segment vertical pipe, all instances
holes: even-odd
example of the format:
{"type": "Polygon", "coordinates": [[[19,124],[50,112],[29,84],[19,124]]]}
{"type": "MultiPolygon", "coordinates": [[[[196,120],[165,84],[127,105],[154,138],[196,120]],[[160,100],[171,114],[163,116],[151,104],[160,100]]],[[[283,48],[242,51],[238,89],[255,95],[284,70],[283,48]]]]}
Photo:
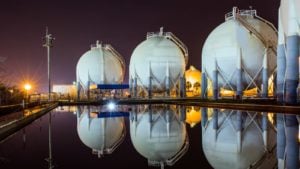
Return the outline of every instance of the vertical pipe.
{"type": "Polygon", "coordinates": [[[216,100],[218,99],[219,92],[218,89],[218,75],[217,66],[217,62],[215,59],[214,63],[215,61],[214,65],[213,76],[212,74],[213,78],[212,76],[213,86],[213,99],[216,100]]]}
{"type": "Polygon", "coordinates": [[[137,95],[137,77],[135,76],[133,80],[133,95],[136,99],[137,95]]]}
{"type": "Polygon", "coordinates": [[[239,49],[239,53],[236,67],[237,73],[236,90],[236,98],[238,99],[242,99],[243,90],[242,81],[242,55],[241,51],[242,53],[241,49],[239,49]]]}
{"type": "Polygon", "coordinates": [[[298,122],[296,116],[297,115],[287,115],[285,116],[285,120],[286,128],[285,126],[286,140],[286,167],[289,169],[299,169],[299,148],[298,139],[299,129],[298,122]]]}
{"type": "Polygon", "coordinates": [[[169,66],[169,62],[167,62],[166,71],[166,84],[167,96],[170,96],[170,75],[169,66]]]}
{"type": "Polygon", "coordinates": [[[201,77],[201,97],[202,99],[206,99],[207,97],[207,80],[206,73],[207,72],[203,71],[201,77]]]}
{"type": "Polygon", "coordinates": [[[151,98],[152,96],[152,81],[151,66],[151,62],[149,62],[148,69],[148,81],[149,79],[148,88],[148,98],[151,98]]]}
{"type": "Polygon", "coordinates": [[[276,71],[273,75],[273,96],[275,100],[277,97],[277,73],[276,71]]]}
{"type": "Polygon", "coordinates": [[[277,124],[276,122],[277,134],[277,153],[278,165],[278,169],[284,169],[285,167],[285,153],[286,141],[284,121],[284,116],[285,115],[277,113],[279,114],[276,114],[276,118],[277,124]]]}
{"type": "Polygon", "coordinates": [[[286,67],[286,89],[285,100],[287,104],[296,104],[297,102],[297,90],[299,79],[299,59],[298,61],[299,53],[299,36],[297,35],[293,35],[295,36],[291,36],[287,37],[287,48],[286,67]]]}
{"type": "Polygon", "coordinates": [[[263,62],[262,77],[262,96],[263,98],[267,98],[268,96],[268,57],[267,53],[268,55],[268,51],[266,48],[264,57],[263,62]]]}

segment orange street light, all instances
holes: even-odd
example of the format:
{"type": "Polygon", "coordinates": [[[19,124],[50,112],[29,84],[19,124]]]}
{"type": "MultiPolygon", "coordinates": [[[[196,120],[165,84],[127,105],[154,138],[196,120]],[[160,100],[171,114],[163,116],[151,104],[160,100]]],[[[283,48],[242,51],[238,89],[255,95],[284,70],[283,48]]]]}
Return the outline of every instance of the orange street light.
{"type": "Polygon", "coordinates": [[[30,89],[31,91],[32,86],[30,84],[26,83],[24,86],[24,88],[26,91],[27,93],[30,89]]]}

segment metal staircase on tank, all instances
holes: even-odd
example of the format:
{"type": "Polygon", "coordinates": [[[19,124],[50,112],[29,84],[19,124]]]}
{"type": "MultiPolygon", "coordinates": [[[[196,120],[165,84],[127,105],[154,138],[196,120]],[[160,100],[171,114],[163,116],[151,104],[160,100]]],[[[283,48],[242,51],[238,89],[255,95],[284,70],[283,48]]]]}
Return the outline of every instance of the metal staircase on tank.
{"type": "Polygon", "coordinates": [[[263,45],[267,48],[270,48],[275,55],[277,52],[277,44],[270,44],[270,42],[265,39],[255,28],[248,23],[246,19],[243,18],[248,17],[252,17],[257,19],[261,21],[271,27],[276,33],[278,32],[274,25],[266,20],[258,16],[256,10],[251,10],[253,9],[247,10],[238,10],[238,8],[236,7],[234,7],[232,12],[226,14],[225,16],[225,20],[235,19],[236,20],[242,25],[253,35],[261,41],[263,45]]]}
{"type": "Polygon", "coordinates": [[[147,39],[152,37],[163,36],[168,39],[175,43],[181,50],[183,52],[185,59],[186,64],[188,61],[188,49],[186,45],[177,37],[171,32],[163,32],[163,27],[161,27],[159,32],[148,32],[147,35],[147,39]]]}

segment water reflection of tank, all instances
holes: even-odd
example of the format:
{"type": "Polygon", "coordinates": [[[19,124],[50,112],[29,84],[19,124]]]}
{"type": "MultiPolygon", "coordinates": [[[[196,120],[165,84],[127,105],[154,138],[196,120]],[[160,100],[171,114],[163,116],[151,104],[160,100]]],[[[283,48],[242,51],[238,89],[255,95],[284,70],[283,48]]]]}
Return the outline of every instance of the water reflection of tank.
{"type": "Polygon", "coordinates": [[[185,154],[188,149],[189,144],[188,140],[188,136],[186,131],[185,120],[185,111],[182,107],[178,113],[176,107],[172,106],[162,105],[145,105],[143,106],[134,106],[130,115],[130,132],[131,140],[136,150],[143,156],[148,159],[148,165],[153,166],[161,166],[162,168],[166,165],[173,165],[177,161],[185,154]]]}
{"type": "Polygon", "coordinates": [[[130,60],[129,79],[130,86],[131,88],[132,96],[137,97],[150,97],[159,95],[176,96],[179,89],[181,92],[181,96],[183,95],[185,83],[184,74],[186,63],[187,65],[188,57],[187,49],[185,46],[177,37],[170,32],[163,32],[162,27],[159,33],[147,33],[147,39],[138,45],[133,52],[130,60]]]}
{"type": "Polygon", "coordinates": [[[212,118],[209,121],[207,114],[205,114],[208,108],[202,108],[202,142],[205,155],[212,167],[216,169],[239,169],[252,167],[254,168],[265,169],[274,168],[276,164],[276,132],[273,126],[268,120],[266,113],[260,113],[223,110],[223,112],[213,108],[212,118]]]}
{"type": "Polygon", "coordinates": [[[186,123],[188,123],[189,124],[191,128],[198,124],[199,122],[200,124],[201,118],[201,114],[200,107],[194,106],[187,106],[186,109],[186,123]]]}
{"type": "Polygon", "coordinates": [[[80,140],[87,146],[92,149],[92,153],[98,155],[99,159],[103,154],[110,154],[121,144],[125,137],[126,133],[124,117],[108,117],[110,118],[102,117],[98,117],[101,109],[98,107],[90,107],[86,106],[84,107],[79,107],[77,113],[77,130],[80,140]]]}
{"type": "Polygon", "coordinates": [[[111,45],[107,44],[101,44],[97,41],[96,45],[91,47],[91,49],[82,55],[79,60],[76,68],[77,84],[78,92],[80,92],[81,87],[85,90],[83,91],[88,93],[91,86],[99,84],[119,84],[123,82],[125,73],[125,62],[123,58],[111,45]]]}
{"type": "Polygon", "coordinates": [[[267,95],[268,91],[268,78],[272,75],[276,68],[276,60],[277,32],[276,28],[271,23],[256,15],[256,10],[238,10],[235,6],[232,12],[225,15],[226,21],[212,31],[205,42],[202,52],[202,73],[213,81],[214,97],[218,96],[218,91],[220,87],[230,90],[236,91],[236,96],[242,96],[244,90],[256,88],[264,95],[267,95]]]}

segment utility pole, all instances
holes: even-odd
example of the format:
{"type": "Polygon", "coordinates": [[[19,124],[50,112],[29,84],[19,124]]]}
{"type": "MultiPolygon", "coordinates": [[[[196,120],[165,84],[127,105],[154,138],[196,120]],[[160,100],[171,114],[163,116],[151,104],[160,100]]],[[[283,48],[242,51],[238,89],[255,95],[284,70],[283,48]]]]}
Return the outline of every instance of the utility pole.
{"type": "Polygon", "coordinates": [[[53,40],[55,40],[55,38],[53,38],[51,34],[48,33],[48,27],[46,27],[46,33],[44,38],[45,42],[42,46],[47,48],[47,60],[48,68],[47,66],[48,70],[47,72],[48,76],[48,101],[52,100],[51,99],[50,95],[51,93],[51,85],[50,70],[50,48],[53,47],[53,40]]]}

